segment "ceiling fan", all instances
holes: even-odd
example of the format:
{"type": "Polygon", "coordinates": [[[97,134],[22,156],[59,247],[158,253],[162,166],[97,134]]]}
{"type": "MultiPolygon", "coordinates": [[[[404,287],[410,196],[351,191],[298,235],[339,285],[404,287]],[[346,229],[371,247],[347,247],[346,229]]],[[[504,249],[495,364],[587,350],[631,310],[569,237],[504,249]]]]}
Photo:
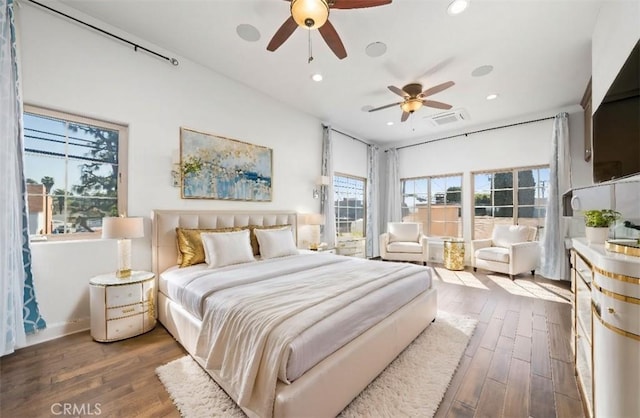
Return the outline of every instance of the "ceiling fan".
{"type": "Polygon", "coordinates": [[[447,110],[453,107],[448,104],[436,101],[425,99],[427,97],[440,92],[454,85],[454,81],[449,81],[422,91],[422,85],[418,83],[407,84],[401,89],[394,86],[388,86],[388,89],[394,93],[404,98],[403,101],[368,110],[372,112],[400,105],[403,112],[400,121],[405,122],[412,113],[424,106],[447,110]]]}
{"type": "Polygon", "coordinates": [[[309,30],[318,29],[321,35],[329,47],[339,59],[345,58],[347,54],[343,44],[337,32],[334,27],[328,19],[330,9],[355,9],[373,7],[390,4],[393,0],[284,0],[291,2],[290,9],[291,15],[276,32],[266,48],[270,51],[275,51],[288,39],[298,26],[305,28],[309,30]]]}

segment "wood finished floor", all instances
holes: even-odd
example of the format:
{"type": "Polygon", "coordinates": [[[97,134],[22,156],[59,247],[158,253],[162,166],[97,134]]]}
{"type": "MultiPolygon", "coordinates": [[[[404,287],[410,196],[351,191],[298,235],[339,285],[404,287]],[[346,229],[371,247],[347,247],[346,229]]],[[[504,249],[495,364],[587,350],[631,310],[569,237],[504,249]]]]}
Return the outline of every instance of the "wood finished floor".
{"type": "MultiPolygon", "coordinates": [[[[534,418],[569,417],[583,417],[584,413],[574,373],[570,343],[571,316],[568,283],[558,283],[527,275],[519,275],[514,283],[501,275],[469,271],[452,272],[436,265],[439,309],[478,318],[479,323],[435,417],[530,417],[534,418]]],[[[186,353],[159,324],[153,331],[132,339],[106,344],[94,342],[87,331],[24,349],[0,359],[0,417],[35,417],[60,416],[61,404],[72,404],[84,411],[73,416],[97,416],[97,403],[101,417],[180,417],[154,372],[155,368],[186,353]]]]}

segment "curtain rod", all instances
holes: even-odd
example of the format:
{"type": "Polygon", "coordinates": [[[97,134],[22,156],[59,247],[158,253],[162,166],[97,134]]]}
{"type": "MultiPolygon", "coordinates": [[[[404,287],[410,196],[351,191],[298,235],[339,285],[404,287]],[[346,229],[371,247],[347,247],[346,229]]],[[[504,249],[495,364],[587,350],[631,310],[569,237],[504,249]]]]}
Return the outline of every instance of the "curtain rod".
{"type": "Polygon", "coordinates": [[[135,43],[100,28],[93,25],[80,20],[76,18],[45,5],[34,0],[28,0],[28,1],[48,10],[55,13],[63,16],[69,19],[86,26],[99,32],[114,38],[130,45],[134,47],[134,51],[138,52],[138,48],[139,49],[163,59],[171,63],[172,65],[177,66],[179,65],[179,61],[175,58],[170,58],[161,54],[139,45],[135,43]]]}
{"type": "MultiPolygon", "coordinates": [[[[407,145],[395,148],[398,150],[426,144],[432,142],[436,142],[461,136],[467,136],[473,134],[494,130],[537,122],[553,119],[556,117],[554,115],[549,117],[543,118],[521,122],[500,126],[478,130],[449,136],[435,139],[414,144],[407,145]]],[[[387,150],[384,151],[387,152],[387,150]]]]}
{"type": "Polygon", "coordinates": [[[335,132],[336,132],[348,137],[365,145],[369,146],[370,144],[360,139],[353,136],[340,131],[330,127],[328,128],[335,132]]]}

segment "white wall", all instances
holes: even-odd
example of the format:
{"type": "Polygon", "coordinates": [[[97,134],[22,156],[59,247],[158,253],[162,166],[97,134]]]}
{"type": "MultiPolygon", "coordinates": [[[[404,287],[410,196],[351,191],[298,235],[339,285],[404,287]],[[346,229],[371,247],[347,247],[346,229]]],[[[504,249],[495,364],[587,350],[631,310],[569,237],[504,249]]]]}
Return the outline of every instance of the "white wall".
{"type": "MultiPolygon", "coordinates": [[[[320,121],[179,56],[180,65],[176,67],[143,52],[136,52],[126,45],[49,13],[28,3],[22,3],[23,7],[16,9],[24,102],[129,125],[129,215],[147,217],[146,238],[134,241],[132,266],[136,269],[150,270],[151,266],[149,213],[154,209],[293,210],[301,212],[319,212],[319,201],[311,197],[315,181],[320,174],[322,131],[320,121]],[[179,130],[183,126],[273,148],[273,200],[269,203],[249,203],[208,200],[181,200],[179,189],[172,187],[170,174],[172,157],[179,148],[179,130]]],[[[63,333],[87,328],[89,315],[88,292],[89,277],[116,269],[116,243],[97,240],[59,243],[33,243],[33,265],[36,294],[50,329],[30,339],[32,343],[58,336],[63,333]]],[[[163,53],[161,49],[124,33],[127,38],[163,53]]],[[[73,10],[73,15],[91,23],[97,22],[73,10]]],[[[98,26],[115,33],[122,33],[98,21],[98,26]]]]}
{"type": "Polygon", "coordinates": [[[333,131],[332,135],[334,159],[334,171],[338,173],[347,174],[364,178],[367,178],[367,146],[364,144],[339,132],[333,131]]]}
{"type": "Polygon", "coordinates": [[[467,242],[472,236],[471,214],[473,205],[472,172],[486,170],[505,169],[526,166],[549,164],[549,159],[551,148],[551,136],[553,120],[544,121],[503,128],[461,137],[457,137],[401,149],[399,155],[400,179],[405,178],[463,173],[462,195],[463,215],[463,236],[467,242]]]}
{"type": "Polygon", "coordinates": [[[593,33],[592,44],[592,111],[594,114],[615,78],[634,46],[640,38],[640,0],[619,0],[617,1],[604,1],[600,10],[593,33]]]}

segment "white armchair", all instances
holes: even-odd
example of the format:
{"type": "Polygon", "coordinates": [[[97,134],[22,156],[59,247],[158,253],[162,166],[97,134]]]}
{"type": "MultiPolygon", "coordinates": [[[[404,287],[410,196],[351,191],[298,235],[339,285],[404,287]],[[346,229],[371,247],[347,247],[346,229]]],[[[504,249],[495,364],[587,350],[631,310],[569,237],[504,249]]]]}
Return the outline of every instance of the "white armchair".
{"type": "Polygon", "coordinates": [[[528,271],[530,271],[533,276],[540,257],[540,250],[539,243],[535,241],[537,231],[535,227],[528,226],[508,225],[496,224],[493,230],[491,239],[471,240],[473,270],[481,269],[508,274],[513,281],[515,275],[528,271]]]}
{"type": "Polygon", "coordinates": [[[383,260],[400,261],[407,261],[422,262],[425,266],[428,261],[428,248],[427,237],[422,234],[422,224],[409,222],[390,222],[387,226],[387,232],[380,235],[379,239],[380,247],[380,255],[383,260]]]}

